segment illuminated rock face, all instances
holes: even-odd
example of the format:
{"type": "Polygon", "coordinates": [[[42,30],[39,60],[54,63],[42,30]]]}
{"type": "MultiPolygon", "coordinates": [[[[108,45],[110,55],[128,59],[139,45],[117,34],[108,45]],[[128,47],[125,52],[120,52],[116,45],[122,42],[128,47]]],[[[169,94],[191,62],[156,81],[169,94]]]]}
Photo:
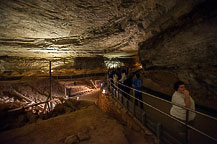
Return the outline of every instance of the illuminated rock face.
{"type": "Polygon", "coordinates": [[[201,0],[191,2],[179,0],[168,0],[164,1],[160,0],[105,0],[93,0],[89,1],[77,0],[70,1],[66,0],[47,1],[43,0],[30,1],[24,0],[15,1],[1,0],[0,3],[0,17],[1,21],[0,26],[0,51],[1,55],[25,57],[50,58],[59,57],[96,56],[99,55],[107,57],[112,57],[131,56],[137,54],[138,46],[139,43],[151,37],[157,32],[159,32],[167,27],[170,21],[185,14],[189,13],[194,6],[198,4],[201,0]]]}
{"type": "MultiPolygon", "coordinates": [[[[64,68],[71,68],[74,64],[78,69],[81,64],[83,69],[95,64],[91,61],[75,61],[76,57],[99,57],[116,58],[131,57],[138,54],[144,70],[156,70],[159,72],[163,70],[173,71],[177,79],[183,80],[192,87],[192,90],[204,89],[200,92],[194,94],[197,95],[206,95],[206,90],[212,98],[217,95],[215,90],[217,86],[216,78],[217,52],[216,48],[217,38],[217,22],[216,13],[217,2],[210,0],[190,0],[186,1],[180,0],[94,0],[87,1],[81,0],[57,0],[53,1],[45,0],[37,0],[33,1],[23,0],[16,1],[12,0],[0,0],[0,7],[0,73],[2,74],[6,71],[16,71],[16,69],[33,70],[48,69],[48,60],[52,60],[53,68],[61,69],[64,68]]],[[[100,67],[104,67],[101,59],[96,65],[100,67]]]]}

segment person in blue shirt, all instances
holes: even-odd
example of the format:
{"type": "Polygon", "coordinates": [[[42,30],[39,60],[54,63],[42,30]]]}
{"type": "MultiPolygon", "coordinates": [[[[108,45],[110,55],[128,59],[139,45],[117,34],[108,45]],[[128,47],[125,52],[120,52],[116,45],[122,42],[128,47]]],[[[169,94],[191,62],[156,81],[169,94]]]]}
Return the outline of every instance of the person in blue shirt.
{"type": "MultiPolygon", "coordinates": [[[[138,99],[141,100],[142,102],[142,93],[137,91],[135,90],[139,90],[140,91],[142,91],[143,80],[140,78],[140,74],[138,72],[136,75],[136,78],[133,82],[133,87],[135,88],[134,92],[135,98],[138,98],[135,100],[135,105],[139,106],[138,105],[138,101],[137,99],[138,99]]],[[[140,108],[143,109],[143,104],[144,103],[140,102],[140,108]]]]}

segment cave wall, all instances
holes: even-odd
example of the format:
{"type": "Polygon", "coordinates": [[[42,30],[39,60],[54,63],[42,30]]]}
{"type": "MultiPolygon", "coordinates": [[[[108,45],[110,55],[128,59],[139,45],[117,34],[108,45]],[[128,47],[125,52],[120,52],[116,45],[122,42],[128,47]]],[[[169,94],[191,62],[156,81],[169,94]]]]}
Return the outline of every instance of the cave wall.
{"type": "Polygon", "coordinates": [[[108,67],[107,67],[110,62],[112,66],[114,64],[112,63],[117,61],[128,67],[132,67],[138,64],[138,57],[126,58],[117,58],[109,59],[101,56],[91,57],[78,57],[64,58],[60,58],[46,59],[21,57],[11,56],[0,56],[0,76],[6,77],[21,76],[30,76],[34,75],[39,76],[48,76],[49,74],[49,61],[51,61],[52,76],[53,75],[75,75],[93,73],[101,73],[106,72],[108,67]]]}
{"type": "Polygon", "coordinates": [[[105,68],[104,58],[102,57],[79,57],[75,58],[75,63],[74,67],[78,69],[88,69],[101,68],[105,68]]]}
{"type": "Polygon", "coordinates": [[[157,34],[153,37],[146,41],[141,44],[139,50],[139,56],[145,72],[144,73],[145,80],[144,85],[155,90],[171,95],[173,91],[172,84],[177,80],[181,80],[186,83],[187,87],[190,91],[191,96],[194,98],[196,103],[202,105],[216,109],[217,95],[216,88],[217,90],[217,56],[217,11],[216,9],[217,3],[213,1],[208,1],[196,7],[188,14],[173,20],[173,25],[168,27],[167,29],[157,34]],[[158,82],[156,78],[159,80],[158,82]]]}
{"type": "Polygon", "coordinates": [[[8,77],[9,76],[21,76],[42,75],[49,75],[49,61],[51,61],[51,67],[53,75],[68,75],[77,74],[88,73],[92,71],[94,73],[98,73],[103,72],[107,69],[106,68],[103,57],[86,57],[66,58],[57,58],[49,59],[29,58],[24,57],[8,56],[0,56],[0,76],[8,77]]]}

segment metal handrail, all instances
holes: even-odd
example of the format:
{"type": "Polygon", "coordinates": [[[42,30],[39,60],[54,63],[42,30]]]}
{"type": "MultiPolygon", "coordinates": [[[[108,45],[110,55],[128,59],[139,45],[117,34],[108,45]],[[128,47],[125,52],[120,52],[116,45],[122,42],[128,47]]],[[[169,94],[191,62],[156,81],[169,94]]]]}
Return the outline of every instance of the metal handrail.
{"type": "MultiPolygon", "coordinates": [[[[154,109],[163,114],[168,116],[173,119],[178,121],[183,124],[185,124],[183,121],[179,120],[172,116],[162,111],[160,111],[160,110],[145,102],[129,94],[128,93],[129,96],[139,101],[140,102],[141,102],[146,105],[154,109]]],[[[114,87],[127,94],[127,93],[119,88],[115,85],[113,84],[114,87]]]]}
{"type": "MultiPolygon", "coordinates": [[[[195,128],[180,120],[160,110],[145,102],[127,93],[121,89],[119,88],[109,80],[108,80],[114,87],[122,92],[123,92],[128,95],[134,99],[138,100],[140,102],[148,106],[161,113],[178,122],[184,125],[189,128],[194,130],[202,135],[203,135],[211,139],[216,142],[217,142],[217,139],[195,128]]],[[[117,83],[122,85],[123,86],[127,87],[131,89],[139,92],[150,96],[154,98],[158,99],[170,104],[175,105],[179,107],[181,107],[187,110],[189,110],[196,113],[206,116],[212,119],[217,120],[217,119],[213,117],[202,113],[188,108],[184,107],[180,105],[175,104],[169,101],[167,101],[161,98],[159,98],[155,96],[145,92],[137,90],[131,87],[129,87],[121,83],[117,82],[117,83]]]]}
{"type": "Polygon", "coordinates": [[[144,94],[152,97],[158,99],[167,103],[169,103],[173,105],[177,106],[190,111],[193,112],[197,113],[198,114],[202,115],[206,117],[210,117],[209,118],[214,120],[217,121],[217,118],[214,117],[203,113],[197,111],[190,108],[187,108],[181,105],[168,101],[161,98],[155,96],[146,92],[141,91],[133,88],[131,87],[129,87],[119,82],[116,83],[123,85],[121,86],[124,86],[133,90],[144,94]]]}

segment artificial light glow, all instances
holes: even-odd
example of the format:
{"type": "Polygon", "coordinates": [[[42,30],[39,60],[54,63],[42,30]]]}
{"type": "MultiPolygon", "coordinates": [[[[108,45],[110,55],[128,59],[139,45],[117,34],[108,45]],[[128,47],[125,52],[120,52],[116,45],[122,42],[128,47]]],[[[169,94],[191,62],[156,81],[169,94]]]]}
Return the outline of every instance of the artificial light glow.
{"type": "Polygon", "coordinates": [[[123,63],[119,61],[105,61],[105,64],[107,68],[117,68],[125,65],[123,64],[125,63],[123,63]]]}
{"type": "Polygon", "coordinates": [[[106,93],[105,89],[103,89],[102,92],[104,95],[106,93]]]}

